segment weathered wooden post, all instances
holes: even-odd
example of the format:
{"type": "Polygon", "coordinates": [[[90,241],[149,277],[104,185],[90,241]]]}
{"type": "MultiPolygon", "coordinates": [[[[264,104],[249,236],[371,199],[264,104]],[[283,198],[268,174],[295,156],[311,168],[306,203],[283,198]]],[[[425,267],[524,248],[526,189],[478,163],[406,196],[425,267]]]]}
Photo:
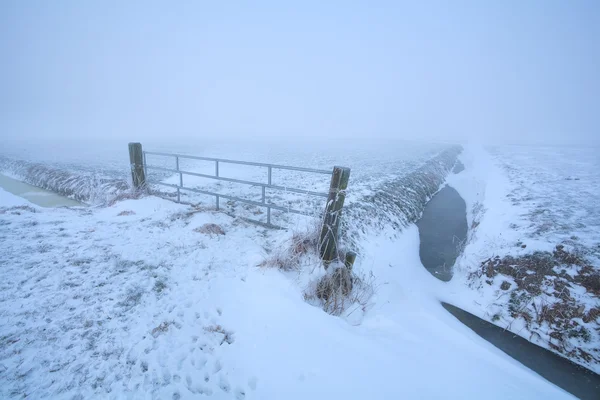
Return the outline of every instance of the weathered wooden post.
{"type": "Polygon", "coordinates": [[[345,255],[345,259],[344,261],[345,267],[349,270],[347,271],[352,271],[354,263],[356,259],[357,255],[358,254],[352,251],[348,251],[345,255]]]}
{"type": "Polygon", "coordinates": [[[330,263],[338,258],[337,247],[338,235],[341,218],[341,214],[344,202],[350,174],[350,168],[336,166],[333,170],[329,194],[323,219],[323,224],[320,236],[319,245],[319,251],[326,269],[330,263]]]}
{"type": "Polygon", "coordinates": [[[146,180],[143,162],[144,164],[143,156],[142,147],[141,143],[129,143],[129,148],[130,162],[132,177],[133,185],[135,189],[141,189],[145,188],[146,180]]]}

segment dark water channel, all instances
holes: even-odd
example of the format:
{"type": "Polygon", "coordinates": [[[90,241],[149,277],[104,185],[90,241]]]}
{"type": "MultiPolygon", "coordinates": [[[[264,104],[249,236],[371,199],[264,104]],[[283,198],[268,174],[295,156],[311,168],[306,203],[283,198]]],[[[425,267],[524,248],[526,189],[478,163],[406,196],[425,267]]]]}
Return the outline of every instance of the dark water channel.
{"type": "Polygon", "coordinates": [[[460,246],[465,241],[467,234],[466,205],[463,199],[455,189],[449,186],[445,186],[427,204],[421,218],[417,223],[420,239],[420,257],[423,264],[428,271],[441,280],[448,281],[452,278],[452,267],[460,251],[460,246]]]}
{"type": "MultiPolygon", "coordinates": [[[[600,400],[600,376],[568,360],[530,342],[511,332],[479,318],[450,304],[442,303],[445,309],[480,336],[513,358],[564,390],[581,399],[600,400]]],[[[467,235],[466,205],[456,190],[447,186],[438,192],[426,206],[421,219],[417,222],[420,238],[420,258],[426,269],[436,277],[444,281],[449,281],[452,277],[452,267],[461,250],[461,246],[467,235]]]]}

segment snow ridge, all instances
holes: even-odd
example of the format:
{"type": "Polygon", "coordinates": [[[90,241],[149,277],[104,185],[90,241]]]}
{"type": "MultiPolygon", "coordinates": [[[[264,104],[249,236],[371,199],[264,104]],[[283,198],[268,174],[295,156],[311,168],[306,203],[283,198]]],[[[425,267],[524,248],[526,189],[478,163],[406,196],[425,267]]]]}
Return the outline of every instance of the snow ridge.
{"type": "Polygon", "coordinates": [[[114,199],[130,191],[131,186],[126,180],[108,176],[105,171],[85,171],[78,168],[76,173],[60,168],[54,168],[43,164],[0,157],[0,172],[18,179],[30,184],[85,203],[96,205],[108,204],[114,199]]]}
{"type": "Polygon", "coordinates": [[[462,147],[457,145],[450,147],[428,161],[413,172],[380,184],[372,193],[364,196],[359,200],[346,207],[344,211],[343,225],[344,239],[351,241],[355,246],[359,241],[358,236],[368,230],[379,232],[391,226],[395,230],[399,232],[420,218],[425,205],[440,188],[455,164],[458,156],[463,151],[462,147]],[[360,226],[356,225],[360,220],[360,226]]]}

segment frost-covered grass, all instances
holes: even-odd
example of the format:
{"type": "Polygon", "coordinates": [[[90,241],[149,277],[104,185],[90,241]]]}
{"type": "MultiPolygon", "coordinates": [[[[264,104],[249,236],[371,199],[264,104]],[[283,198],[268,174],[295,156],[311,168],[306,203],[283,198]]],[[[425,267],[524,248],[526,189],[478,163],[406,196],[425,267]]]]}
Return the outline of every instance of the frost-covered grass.
{"type": "MultiPolygon", "coordinates": [[[[39,209],[0,191],[0,254],[0,341],[0,397],[61,398],[192,398],[202,395],[233,399],[428,398],[477,398],[484,392],[488,398],[567,398],[566,394],[494,348],[444,311],[436,294],[444,287],[424,270],[418,257],[418,232],[414,225],[407,224],[402,231],[389,227],[369,228],[360,234],[360,254],[354,267],[358,276],[375,277],[367,306],[348,307],[338,318],[323,311],[322,304],[312,304],[304,299],[309,285],[327,273],[310,254],[299,260],[299,266],[286,270],[265,266],[264,261],[299,244],[295,240],[310,228],[310,220],[299,221],[288,230],[270,230],[206,207],[196,208],[153,197],[125,200],[104,208],[78,209],[39,209]],[[441,372],[431,382],[434,369],[441,372]]],[[[360,220],[350,226],[360,229],[360,220]]]]}
{"type": "Polygon", "coordinates": [[[72,169],[62,169],[38,163],[9,159],[0,155],[0,173],[32,185],[78,201],[93,205],[104,205],[128,195],[131,191],[130,186],[126,179],[119,179],[109,175],[105,171],[99,170],[94,171],[76,166],[69,167],[72,169]]]}
{"type": "Polygon", "coordinates": [[[35,398],[78,395],[86,399],[93,393],[119,397],[126,393],[151,393],[160,398],[181,394],[221,392],[243,397],[242,393],[249,390],[248,382],[231,381],[220,370],[228,367],[220,357],[224,347],[223,331],[231,342],[235,337],[223,320],[218,298],[228,294],[211,286],[223,281],[245,279],[246,270],[259,262],[262,250],[257,240],[265,231],[220,214],[202,213],[155,198],[148,198],[138,201],[126,201],[105,209],[64,209],[54,210],[2,208],[2,282],[0,303],[2,319],[1,350],[2,397],[25,396],[35,398]],[[209,221],[222,227],[227,236],[214,235],[199,228],[209,221]]]}
{"type": "MultiPolygon", "coordinates": [[[[315,168],[329,170],[336,165],[352,167],[348,204],[367,195],[375,188],[415,170],[448,146],[399,141],[386,143],[377,143],[349,141],[345,143],[323,141],[307,143],[277,143],[246,140],[234,145],[209,138],[199,138],[189,143],[171,143],[167,140],[142,142],[145,150],[315,168]]],[[[24,143],[14,140],[6,141],[0,152],[0,173],[90,204],[105,204],[129,191],[129,158],[126,142],[54,141],[40,139],[36,142],[24,143]]],[[[260,187],[189,176],[183,176],[185,186],[202,189],[261,202],[262,193],[260,187]]],[[[273,169],[273,184],[327,193],[329,186],[329,176],[273,169]]],[[[319,215],[324,205],[324,199],[275,190],[266,189],[266,201],[319,215]]],[[[261,168],[220,163],[219,176],[267,183],[267,169],[261,168]]],[[[222,200],[221,207],[235,214],[266,222],[266,209],[222,200]]],[[[181,170],[198,173],[215,174],[215,163],[181,158],[180,165],[181,170]]],[[[215,206],[215,198],[183,190],[180,198],[185,202],[215,206]]],[[[179,176],[149,169],[148,181],[179,184],[179,176]]],[[[147,155],[148,164],[160,167],[175,168],[175,158],[147,155]]],[[[175,190],[162,186],[152,186],[156,190],[160,190],[164,196],[175,199],[175,190]]],[[[284,212],[273,211],[273,221],[289,225],[284,212]]]]}
{"type": "MultiPolygon", "coordinates": [[[[365,199],[375,192],[382,193],[392,183],[422,167],[433,157],[450,147],[432,144],[394,143],[384,150],[380,145],[351,143],[320,147],[285,149],[274,147],[250,147],[243,152],[216,145],[209,151],[203,150],[200,155],[236,160],[266,162],[274,164],[307,167],[331,171],[334,165],[351,167],[350,183],[347,192],[346,205],[351,206],[356,203],[364,205],[373,201],[365,199]]],[[[183,175],[183,186],[239,197],[258,202],[262,202],[262,187],[221,181],[187,175],[183,175]]],[[[272,184],[322,193],[328,193],[331,176],[304,172],[273,169],[272,184]]],[[[319,217],[324,208],[325,198],[266,188],[266,202],[306,212],[319,217]]],[[[262,183],[268,183],[268,168],[220,163],[218,176],[262,183]]],[[[220,205],[229,212],[263,222],[267,221],[265,208],[222,199],[220,205]]],[[[181,158],[179,162],[180,170],[211,175],[215,174],[215,163],[211,161],[200,161],[181,158]]],[[[215,205],[215,197],[182,190],[181,201],[194,204],[215,205]]],[[[180,183],[179,173],[175,175],[150,169],[148,173],[149,182],[160,182],[176,185],[180,183]]],[[[174,169],[176,160],[172,157],[147,155],[147,165],[174,169]]],[[[272,210],[273,223],[285,226],[290,226],[290,216],[284,212],[272,210]]],[[[176,190],[165,186],[153,185],[152,189],[160,191],[162,195],[172,199],[176,199],[176,190]]],[[[401,194],[402,185],[396,185],[395,190],[401,194]]],[[[188,149],[182,154],[195,154],[188,149]]],[[[409,184],[405,181],[405,187],[410,191],[409,184]]]]}
{"type": "Polygon", "coordinates": [[[451,286],[456,290],[466,283],[477,291],[470,294],[461,289],[461,297],[449,301],[514,332],[537,344],[550,349],[597,372],[600,372],[600,255],[600,185],[599,160],[594,149],[515,147],[494,147],[487,150],[471,148],[465,156],[466,171],[450,178],[450,184],[456,187],[467,202],[470,231],[464,255],[457,261],[457,273],[451,286]]]}
{"type": "Polygon", "coordinates": [[[576,148],[564,147],[560,148],[542,147],[538,148],[513,146],[492,148],[490,151],[510,180],[512,187],[508,197],[514,207],[521,210],[519,217],[509,228],[534,239],[554,244],[567,242],[587,255],[596,259],[595,264],[600,265],[600,159],[597,148],[576,148]]]}

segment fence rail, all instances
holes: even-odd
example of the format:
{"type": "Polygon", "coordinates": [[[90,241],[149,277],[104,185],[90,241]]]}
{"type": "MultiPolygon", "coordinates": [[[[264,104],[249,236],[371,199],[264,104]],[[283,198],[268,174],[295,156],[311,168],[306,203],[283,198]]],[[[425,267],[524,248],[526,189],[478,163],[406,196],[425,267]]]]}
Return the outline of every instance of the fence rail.
{"type": "MultiPolygon", "coordinates": [[[[339,258],[337,244],[340,221],[350,174],[350,168],[336,166],[331,171],[309,168],[215,158],[158,152],[143,152],[141,143],[129,143],[130,164],[134,188],[141,190],[147,187],[148,168],[180,175],[178,185],[161,182],[153,182],[155,184],[173,188],[177,190],[177,201],[181,203],[181,191],[184,190],[215,197],[217,211],[219,207],[219,201],[221,197],[227,199],[265,208],[267,209],[267,225],[271,226],[271,209],[302,215],[315,216],[314,214],[267,202],[266,189],[270,189],[319,197],[327,199],[323,216],[318,246],[320,255],[326,268],[333,261],[339,258]],[[215,180],[261,187],[261,201],[250,200],[231,195],[196,188],[184,187],[183,175],[195,176],[215,180]],[[331,179],[328,193],[318,192],[273,184],[272,173],[273,169],[295,171],[327,175],[331,179]],[[219,176],[219,164],[236,164],[267,168],[267,183],[219,176]],[[180,166],[180,159],[187,159],[214,162],[214,175],[182,170],[180,166]],[[147,155],[170,157],[175,159],[175,169],[147,165],[147,155]]],[[[345,263],[350,269],[356,255],[350,252],[346,257],[345,263]]]]}
{"type": "Polygon", "coordinates": [[[307,216],[315,216],[315,214],[272,203],[267,201],[266,190],[270,189],[280,191],[307,195],[324,198],[328,197],[330,193],[319,192],[273,184],[272,170],[287,170],[327,175],[331,177],[332,171],[310,168],[279,165],[217,158],[192,156],[172,153],[142,151],[145,176],[148,176],[147,170],[154,170],[176,174],[179,174],[179,185],[165,183],[160,181],[151,183],[172,188],[177,190],[177,201],[181,203],[181,191],[183,190],[215,197],[217,211],[220,207],[219,202],[220,198],[237,201],[267,209],[267,224],[271,226],[271,210],[275,210],[307,216]],[[191,187],[184,186],[183,175],[193,176],[227,182],[249,185],[255,187],[261,187],[261,201],[250,200],[235,196],[191,187]],[[267,169],[267,183],[219,176],[219,164],[234,164],[261,167],[267,169]],[[186,159],[213,162],[215,167],[213,175],[183,170],[180,166],[180,159],[186,159]],[[147,155],[175,158],[175,168],[168,168],[149,165],[147,161],[147,155]]]}

